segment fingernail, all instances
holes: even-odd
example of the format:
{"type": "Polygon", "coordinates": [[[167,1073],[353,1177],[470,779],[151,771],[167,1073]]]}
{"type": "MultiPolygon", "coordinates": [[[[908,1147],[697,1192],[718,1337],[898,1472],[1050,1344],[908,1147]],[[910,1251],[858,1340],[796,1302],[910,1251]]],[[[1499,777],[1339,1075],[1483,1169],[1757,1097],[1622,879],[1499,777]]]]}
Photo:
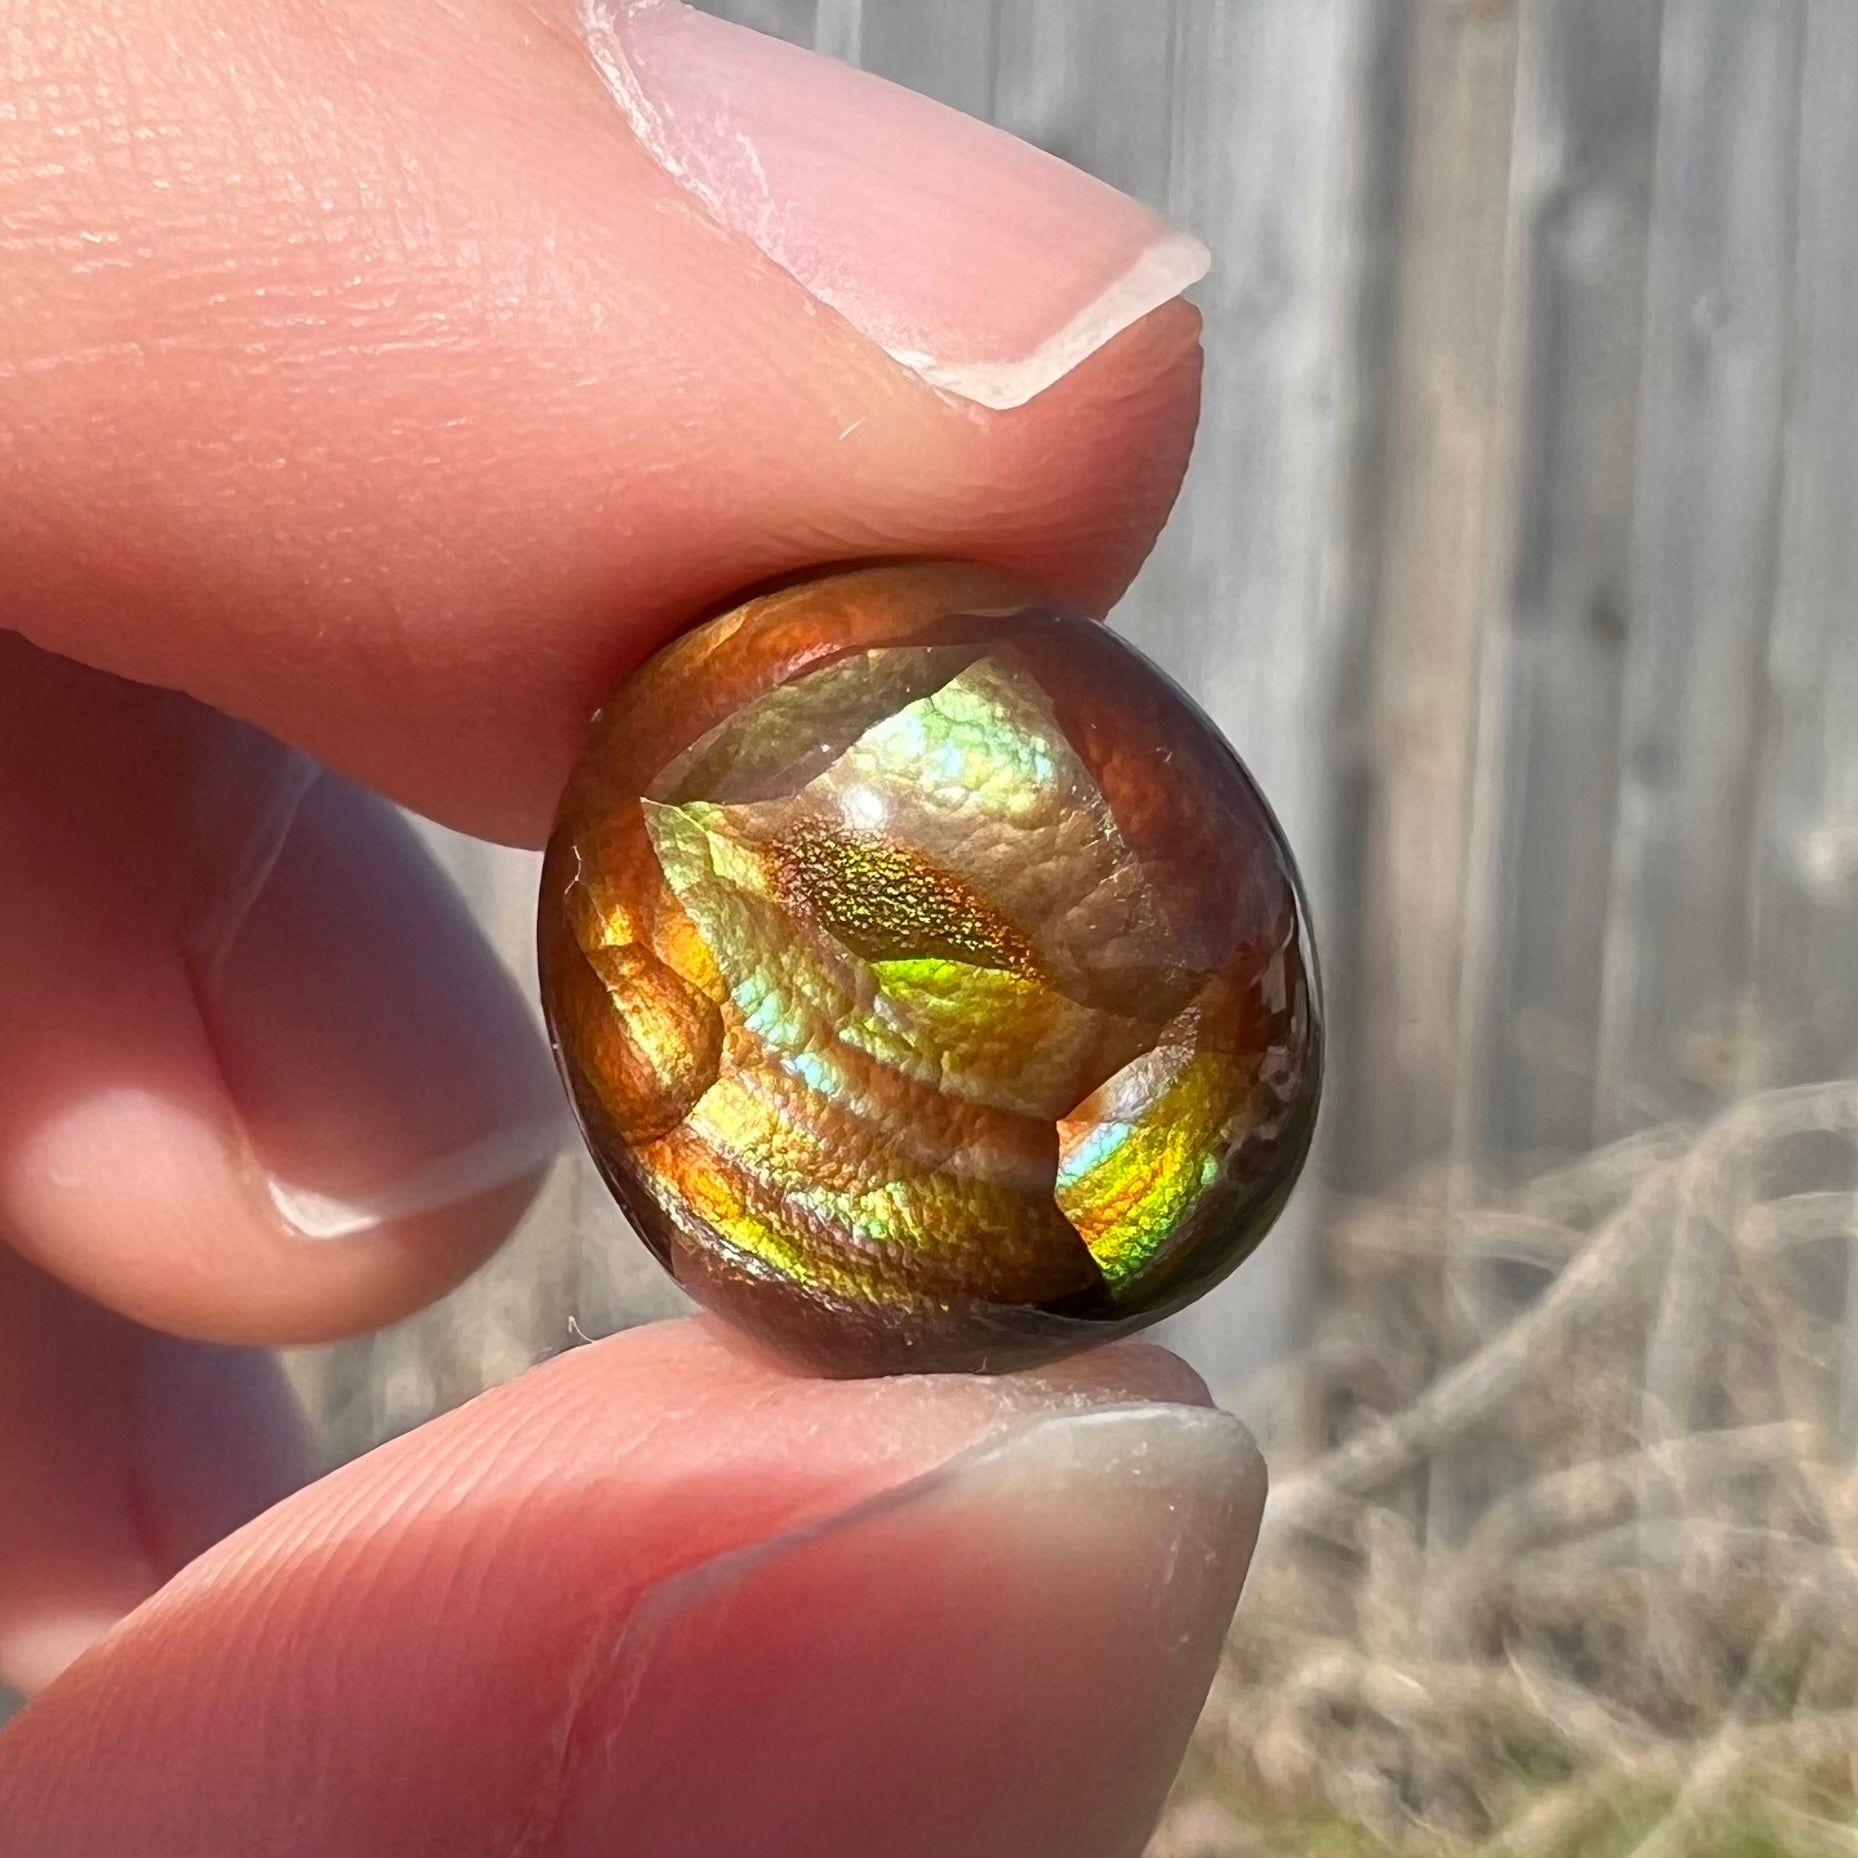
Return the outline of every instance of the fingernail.
{"type": "Polygon", "coordinates": [[[1041,392],[1138,318],[1176,296],[1205,273],[1206,248],[1109,186],[1004,132],[859,70],[669,0],[581,0],[582,29],[597,65],[644,148],[719,221],[745,237],[893,358],[944,391],[993,408],[1014,408],[1041,392]]]}
{"type": "Polygon", "coordinates": [[[255,797],[204,797],[200,830],[219,837],[217,887],[204,896],[188,953],[202,1012],[229,1091],[276,1209],[297,1234],[321,1240],[349,1239],[532,1176],[545,1167],[562,1142],[560,1099],[537,1029],[455,892],[392,809],[298,757],[265,771],[255,797]]]}
{"type": "Polygon", "coordinates": [[[1264,1467],[1247,1432],[1227,1414],[1185,1407],[1136,1405],[1039,1418],[829,1522],[723,1557],[661,1585],[637,1607],[585,1690],[568,1737],[584,1759],[567,1777],[561,1850],[636,1853],[754,1850],[764,1858],[856,1852],[867,1858],[1137,1854],[1158,1813],[1208,1688],[1251,1553],[1264,1497],[1264,1467]],[[707,1765],[720,1784],[690,1784],[707,1765]]]}

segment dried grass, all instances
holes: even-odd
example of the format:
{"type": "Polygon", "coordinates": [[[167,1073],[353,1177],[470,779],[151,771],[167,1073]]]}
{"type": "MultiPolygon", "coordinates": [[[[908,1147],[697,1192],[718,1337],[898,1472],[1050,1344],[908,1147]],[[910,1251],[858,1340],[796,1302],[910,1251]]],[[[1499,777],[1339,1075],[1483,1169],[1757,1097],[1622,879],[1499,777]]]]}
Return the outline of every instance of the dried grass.
{"type": "Polygon", "coordinates": [[[1858,1081],[1756,1094],[1698,1131],[1656,1130],[1500,1196],[1448,1178],[1423,1184],[1397,1204],[1346,1208],[1331,1238],[1334,1278],[1314,1341],[1266,1390],[1276,1488],[1229,1652],[1150,1858],[1262,1858],[1266,1854],[1488,1854],[1490,1858],[1736,1858],[1858,1850],[1858,1470],[1853,1447],[1854,1310],[1858,1310],[1858,1081]]]}

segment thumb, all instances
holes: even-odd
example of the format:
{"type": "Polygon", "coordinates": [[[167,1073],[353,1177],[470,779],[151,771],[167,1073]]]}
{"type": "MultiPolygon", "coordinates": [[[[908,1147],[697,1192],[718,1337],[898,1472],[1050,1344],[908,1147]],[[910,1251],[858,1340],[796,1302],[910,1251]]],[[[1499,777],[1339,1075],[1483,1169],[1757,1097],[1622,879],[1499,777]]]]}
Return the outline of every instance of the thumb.
{"type": "Polygon", "coordinates": [[[1114,598],[1154,539],[1184,467],[1198,395],[1197,317],[1172,297],[1201,267],[1201,249],[1110,189],[991,129],[859,73],[661,0],[593,0],[578,25],[568,0],[351,0],[255,6],[248,0],[52,0],[0,38],[0,228],[0,623],[96,668],[190,694],[291,741],[359,781],[471,832],[539,843],[585,720],[628,668],[695,612],[755,580],[844,558],[922,554],[987,560],[1094,610],[1114,598]]]}
{"type": "Polygon", "coordinates": [[[0,1740],[0,1853],[40,1858],[101,1853],[334,1855],[601,1854],[605,1858],[1089,1858],[1140,1851],[1205,1693],[1246,1566],[1263,1498],[1263,1465],[1238,1422],[1196,1403],[1197,1384],[1172,1356],[1133,1345],[1024,1378],[821,1382],[796,1378],[735,1353],[701,1324],[675,1322],[578,1351],[333,1475],[208,1552],[47,1690],[0,1740]]]}

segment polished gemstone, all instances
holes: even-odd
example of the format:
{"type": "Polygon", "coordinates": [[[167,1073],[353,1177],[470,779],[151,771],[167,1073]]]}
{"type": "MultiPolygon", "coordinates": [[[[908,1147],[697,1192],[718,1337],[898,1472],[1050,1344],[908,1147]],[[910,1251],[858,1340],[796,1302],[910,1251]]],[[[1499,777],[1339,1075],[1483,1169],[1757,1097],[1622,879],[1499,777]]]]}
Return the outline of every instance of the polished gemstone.
{"type": "Polygon", "coordinates": [[[679,638],[640,669],[596,717],[564,799],[545,865],[539,926],[543,995],[565,1079],[599,1169],[647,1243],[695,1297],[788,1354],[841,1374],[1022,1366],[1140,1326],[1180,1307],[1226,1274],[1263,1236],[1287,1196],[1311,1139],[1322,1037],[1308,925],[1290,852],[1255,785],[1204,715],[1114,633],[987,570],[950,565],[869,569],[812,580],[761,596],[679,638]]]}

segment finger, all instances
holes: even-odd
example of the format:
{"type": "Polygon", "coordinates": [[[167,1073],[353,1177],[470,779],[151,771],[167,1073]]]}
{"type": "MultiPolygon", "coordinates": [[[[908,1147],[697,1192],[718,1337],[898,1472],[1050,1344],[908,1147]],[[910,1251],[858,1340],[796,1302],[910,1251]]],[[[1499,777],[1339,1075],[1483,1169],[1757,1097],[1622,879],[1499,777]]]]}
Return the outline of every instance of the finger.
{"type": "Polygon", "coordinates": [[[0,636],[0,1173],[0,1241],[109,1307],[151,1326],[210,1340],[313,1340],[398,1318],[455,1284],[503,1237],[530,1199],[561,1132],[560,1096],[529,1014],[452,891],[388,807],[189,699],[125,683],[0,636]]]}
{"type": "Polygon", "coordinates": [[[600,47],[611,74],[630,55],[646,90],[634,108],[672,137],[659,158],[633,133],[561,0],[258,8],[243,0],[65,1],[0,40],[0,79],[11,104],[0,164],[0,611],[37,642],[106,669],[201,696],[423,811],[490,837],[540,838],[585,718],[627,666],[702,607],[755,580],[836,558],[925,553],[983,558],[1100,608],[1139,564],[1172,500],[1189,444],[1198,390],[1197,316],[1180,302],[1137,316],[1192,276],[1198,250],[1111,192],[957,116],[732,28],[657,5],[614,5],[600,47]],[[1022,386],[1076,363],[1022,406],[998,411],[949,389],[965,377],[1022,364],[1022,386]],[[761,173],[780,198],[739,195],[761,173]]]}
{"type": "Polygon", "coordinates": [[[577,1352],[358,1462],[278,1508],[195,1564],[59,1681],[0,1738],[0,1850],[44,1858],[124,1847],[162,1853],[595,1853],[640,1858],[755,1851],[759,1858],[972,1858],[1135,1853],[1159,1803],[1207,1685],[1250,1550],[1263,1494],[1262,1464],[1237,1422],[1193,1404],[1198,1387],[1171,1356],[1128,1346],[1028,1378],[822,1382],[790,1377],[730,1351],[700,1324],[667,1324],[577,1352]]]}
{"type": "Polygon", "coordinates": [[[0,1547],[0,1681],[28,1694],[39,1688],[196,1554],[297,1487],[305,1474],[306,1446],[295,1408],[272,1358],[160,1337],[107,1313],[0,1249],[0,1547]]]}

